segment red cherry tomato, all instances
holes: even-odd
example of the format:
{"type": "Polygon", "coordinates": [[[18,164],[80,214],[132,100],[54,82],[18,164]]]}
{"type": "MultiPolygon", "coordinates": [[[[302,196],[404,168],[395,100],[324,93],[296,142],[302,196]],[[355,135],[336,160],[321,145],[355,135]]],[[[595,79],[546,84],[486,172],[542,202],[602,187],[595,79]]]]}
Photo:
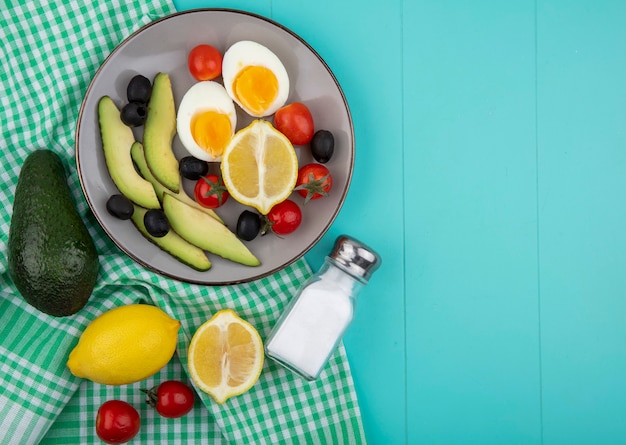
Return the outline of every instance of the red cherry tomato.
{"type": "Polygon", "coordinates": [[[210,45],[202,44],[193,48],[188,55],[188,67],[192,76],[199,81],[212,80],[216,78],[221,74],[222,68],[222,54],[214,47],[210,45]]]}
{"type": "Polygon", "coordinates": [[[146,402],[155,408],[160,415],[167,418],[176,418],[181,417],[190,412],[194,404],[194,392],[190,387],[180,381],[168,380],[149,390],[144,390],[147,395],[146,402]]]}
{"type": "Polygon", "coordinates": [[[198,179],[194,187],[194,197],[197,202],[204,207],[213,209],[221,206],[227,201],[229,194],[220,176],[213,174],[209,174],[198,179]]]}
{"type": "Polygon", "coordinates": [[[299,102],[294,102],[277,110],[274,116],[274,124],[275,128],[285,135],[293,145],[304,145],[310,142],[314,134],[314,125],[313,118],[308,108],[303,104],[299,102]]]}
{"type": "MultiPolygon", "coordinates": [[[[292,233],[300,226],[302,219],[302,213],[300,208],[294,201],[286,200],[275,205],[266,216],[267,225],[271,231],[278,235],[286,235],[292,233]]],[[[267,232],[266,228],[262,234],[267,232]]]]}
{"type": "Polygon", "coordinates": [[[332,177],[327,167],[321,164],[313,163],[305,165],[299,169],[295,190],[304,198],[306,203],[310,200],[315,200],[327,196],[332,187],[332,177]]]}
{"type": "Polygon", "coordinates": [[[140,417],[136,409],[126,402],[119,400],[111,400],[102,404],[98,410],[95,423],[96,433],[100,439],[109,444],[120,444],[128,442],[139,432],[140,426],[140,417]]]}

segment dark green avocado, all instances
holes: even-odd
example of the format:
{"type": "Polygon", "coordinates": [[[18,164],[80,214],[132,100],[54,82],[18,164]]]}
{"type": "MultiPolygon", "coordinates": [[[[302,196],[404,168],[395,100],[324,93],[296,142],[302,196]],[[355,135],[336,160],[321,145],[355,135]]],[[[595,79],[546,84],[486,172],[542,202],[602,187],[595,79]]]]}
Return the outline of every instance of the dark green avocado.
{"type": "Polygon", "coordinates": [[[93,241],[73,202],[62,162],[59,156],[51,150],[41,149],[30,153],[22,166],[15,193],[8,243],[8,269],[12,280],[24,299],[35,308],[47,314],[58,317],[68,316],[76,313],[86,304],[95,286],[99,269],[98,255],[93,241]]]}

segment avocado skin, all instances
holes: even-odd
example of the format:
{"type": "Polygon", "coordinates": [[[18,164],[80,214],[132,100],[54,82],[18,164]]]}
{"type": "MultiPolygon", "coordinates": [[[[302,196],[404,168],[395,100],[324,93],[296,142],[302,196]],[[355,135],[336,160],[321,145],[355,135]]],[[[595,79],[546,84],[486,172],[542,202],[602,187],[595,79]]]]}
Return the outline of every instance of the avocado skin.
{"type": "Polygon", "coordinates": [[[41,149],[29,154],[22,167],[16,188],[8,240],[8,271],[16,287],[26,301],[40,311],[55,317],[69,316],[79,311],[88,301],[96,282],[99,269],[98,255],[93,241],[73,202],[62,162],[59,156],[51,150],[41,149]]]}

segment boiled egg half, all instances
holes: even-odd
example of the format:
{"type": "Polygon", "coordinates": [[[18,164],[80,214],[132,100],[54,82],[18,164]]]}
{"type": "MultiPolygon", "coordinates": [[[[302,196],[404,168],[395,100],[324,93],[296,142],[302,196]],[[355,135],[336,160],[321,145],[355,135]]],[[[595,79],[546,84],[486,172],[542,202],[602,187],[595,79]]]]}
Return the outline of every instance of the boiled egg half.
{"type": "Polygon", "coordinates": [[[289,78],[286,70],[280,59],[268,48],[256,42],[247,40],[237,42],[228,48],[223,57],[222,68],[222,74],[225,88],[232,99],[244,110],[253,117],[264,117],[272,114],[286,103],[289,93],[289,78]]]}
{"type": "Polygon", "coordinates": [[[220,161],[224,150],[231,140],[236,128],[237,119],[235,105],[223,86],[215,81],[201,81],[193,85],[184,95],[179,106],[177,117],[177,133],[182,144],[191,155],[199,159],[207,161],[220,161]]]}

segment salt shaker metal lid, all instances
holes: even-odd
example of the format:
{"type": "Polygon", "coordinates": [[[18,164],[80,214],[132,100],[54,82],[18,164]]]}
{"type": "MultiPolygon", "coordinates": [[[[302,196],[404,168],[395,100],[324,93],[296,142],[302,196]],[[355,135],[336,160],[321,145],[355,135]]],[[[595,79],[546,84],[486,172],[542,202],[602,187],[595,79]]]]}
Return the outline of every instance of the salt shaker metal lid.
{"type": "Polygon", "coordinates": [[[341,235],[336,239],[334,247],[329,256],[333,260],[350,273],[366,281],[368,281],[372,274],[381,264],[381,257],[371,248],[354,238],[347,235],[341,235]]]}

